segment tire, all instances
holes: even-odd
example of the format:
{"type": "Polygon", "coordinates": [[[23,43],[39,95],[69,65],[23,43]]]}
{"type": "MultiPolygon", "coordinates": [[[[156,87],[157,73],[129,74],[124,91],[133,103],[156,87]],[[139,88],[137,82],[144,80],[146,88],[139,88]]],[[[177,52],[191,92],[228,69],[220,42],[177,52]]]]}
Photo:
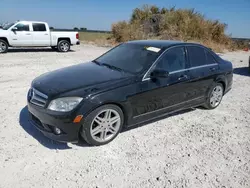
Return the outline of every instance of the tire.
{"type": "Polygon", "coordinates": [[[0,54],[3,53],[7,53],[8,51],[8,43],[6,41],[2,40],[0,40],[0,54]]]}
{"type": "Polygon", "coordinates": [[[214,83],[210,90],[209,91],[206,102],[203,106],[204,108],[209,109],[213,109],[217,108],[220,104],[222,100],[224,93],[224,88],[222,84],[220,83],[214,83]]]}
{"type": "Polygon", "coordinates": [[[98,108],[93,111],[87,116],[81,129],[80,132],[81,137],[89,144],[93,146],[97,146],[104,145],[110,142],[117,137],[117,136],[120,132],[123,126],[124,120],[124,116],[123,112],[118,106],[109,104],[110,105],[105,105],[98,108]],[[112,117],[114,123],[110,124],[110,121],[112,121],[112,117]],[[105,118],[105,115],[110,117],[110,120],[109,118],[105,118]],[[118,121],[114,121],[117,119],[114,117],[117,117],[118,121]],[[105,123],[105,120],[109,121],[105,123]],[[98,116],[98,120],[96,119],[98,116]],[[110,113],[107,112],[110,111],[110,113]]]}
{"type": "Polygon", "coordinates": [[[59,52],[68,52],[70,49],[70,45],[69,41],[65,40],[61,40],[60,42],[59,40],[57,47],[59,52]]]}

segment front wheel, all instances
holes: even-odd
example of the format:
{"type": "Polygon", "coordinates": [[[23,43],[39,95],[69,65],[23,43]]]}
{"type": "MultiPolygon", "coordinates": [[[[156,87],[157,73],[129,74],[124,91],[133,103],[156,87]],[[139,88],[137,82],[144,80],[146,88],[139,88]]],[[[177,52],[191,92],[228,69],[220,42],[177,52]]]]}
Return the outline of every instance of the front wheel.
{"type": "Polygon", "coordinates": [[[208,95],[207,100],[204,106],[205,108],[210,109],[214,109],[220,105],[218,104],[220,104],[223,97],[224,92],[224,88],[222,84],[220,83],[215,83],[211,88],[208,95]]]}
{"type": "Polygon", "coordinates": [[[65,40],[62,40],[58,42],[58,46],[57,47],[59,52],[68,52],[70,49],[70,45],[69,41],[65,40]]]}
{"type": "Polygon", "coordinates": [[[104,105],[91,112],[86,118],[81,130],[80,134],[82,137],[88,144],[96,146],[103,145],[108,143],[112,141],[118,135],[122,128],[124,120],[124,116],[122,111],[118,106],[114,105],[104,105]]]}
{"type": "Polygon", "coordinates": [[[0,53],[7,53],[8,49],[8,45],[6,41],[2,40],[0,40],[0,53]]]}

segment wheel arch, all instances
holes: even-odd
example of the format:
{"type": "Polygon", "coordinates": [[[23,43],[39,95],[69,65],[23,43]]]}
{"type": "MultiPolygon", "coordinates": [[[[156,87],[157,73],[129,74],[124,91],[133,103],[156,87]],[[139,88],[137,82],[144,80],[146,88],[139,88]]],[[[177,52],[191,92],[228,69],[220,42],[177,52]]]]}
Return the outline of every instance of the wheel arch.
{"type": "Polygon", "coordinates": [[[102,106],[107,105],[114,105],[119,107],[123,113],[124,118],[124,122],[123,122],[125,126],[127,122],[127,120],[128,114],[126,109],[125,106],[118,102],[112,101],[107,101],[105,102],[100,104],[96,106],[95,107],[95,108],[90,111],[92,111],[102,106]]]}
{"type": "Polygon", "coordinates": [[[9,43],[8,39],[5,37],[0,37],[0,41],[1,40],[5,41],[8,45],[9,46],[10,46],[9,43]]]}
{"type": "Polygon", "coordinates": [[[59,37],[57,43],[57,45],[60,41],[65,40],[69,42],[71,46],[71,42],[70,38],[64,37],[59,37]]]}
{"type": "Polygon", "coordinates": [[[93,111],[102,106],[107,105],[113,105],[118,106],[121,110],[123,114],[124,118],[124,123],[123,121],[124,128],[127,124],[129,115],[128,112],[128,111],[125,105],[121,102],[110,100],[111,101],[106,101],[101,103],[97,103],[93,101],[92,106],[94,102],[95,104],[92,108],[88,108],[88,110],[86,111],[86,106],[90,106],[88,104],[85,106],[84,104],[80,110],[81,111],[85,111],[83,114],[86,118],[92,111],[93,111]]]}
{"type": "Polygon", "coordinates": [[[215,83],[219,83],[222,84],[223,88],[223,94],[225,92],[227,84],[226,86],[226,78],[220,77],[218,77],[215,81],[215,83]]]}
{"type": "Polygon", "coordinates": [[[226,85],[224,81],[220,81],[216,82],[222,84],[223,88],[223,94],[225,91],[226,85]]]}

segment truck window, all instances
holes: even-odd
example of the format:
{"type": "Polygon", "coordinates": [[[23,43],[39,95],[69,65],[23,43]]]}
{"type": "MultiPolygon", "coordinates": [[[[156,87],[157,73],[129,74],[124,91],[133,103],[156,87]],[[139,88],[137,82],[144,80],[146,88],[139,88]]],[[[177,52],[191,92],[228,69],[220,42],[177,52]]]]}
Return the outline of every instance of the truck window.
{"type": "Polygon", "coordinates": [[[33,31],[36,32],[42,32],[46,31],[46,27],[45,24],[38,23],[34,23],[32,24],[33,28],[33,31]]]}
{"type": "Polygon", "coordinates": [[[20,23],[15,26],[17,29],[16,31],[29,31],[29,24],[26,24],[20,23]]]}

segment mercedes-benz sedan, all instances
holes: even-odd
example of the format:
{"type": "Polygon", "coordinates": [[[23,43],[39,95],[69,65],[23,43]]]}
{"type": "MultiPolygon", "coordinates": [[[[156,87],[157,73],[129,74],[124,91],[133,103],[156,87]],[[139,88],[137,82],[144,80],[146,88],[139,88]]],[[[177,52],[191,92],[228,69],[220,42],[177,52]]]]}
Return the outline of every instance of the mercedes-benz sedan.
{"type": "Polygon", "coordinates": [[[34,80],[28,93],[28,107],[30,114],[31,122],[46,136],[54,140],[65,142],[76,142],[81,138],[91,145],[101,145],[106,144],[114,139],[122,129],[143,122],[154,119],[163,115],[192,107],[203,106],[208,109],[215,109],[221,102],[223,95],[231,89],[232,85],[233,70],[231,63],[221,58],[208,48],[198,44],[187,43],[172,41],[154,41],[146,40],[144,41],[133,41],[121,44],[94,60],[90,62],[80,64],[64,68],[44,74],[34,80]]]}

